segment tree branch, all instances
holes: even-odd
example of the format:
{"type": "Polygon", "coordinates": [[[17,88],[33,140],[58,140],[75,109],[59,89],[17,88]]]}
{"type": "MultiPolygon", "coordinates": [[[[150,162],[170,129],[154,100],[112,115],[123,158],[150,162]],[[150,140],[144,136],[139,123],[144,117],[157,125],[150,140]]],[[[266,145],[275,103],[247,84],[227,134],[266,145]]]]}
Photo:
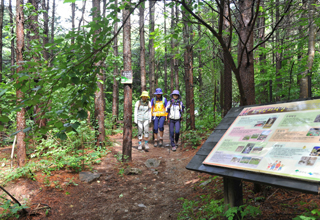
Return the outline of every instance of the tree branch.
{"type": "Polygon", "coordinates": [[[275,30],[276,30],[278,26],[285,16],[286,14],[289,10],[291,6],[292,0],[290,0],[290,1],[287,8],[284,13],[284,14],[279,20],[276,24],[272,31],[271,31],[265,39],[266,40],[264,40],[260,42],[251,50],[248,52],[250,53],[260,46],[262,44],[269,40],[269,39],[273,34],[275,30]]]}

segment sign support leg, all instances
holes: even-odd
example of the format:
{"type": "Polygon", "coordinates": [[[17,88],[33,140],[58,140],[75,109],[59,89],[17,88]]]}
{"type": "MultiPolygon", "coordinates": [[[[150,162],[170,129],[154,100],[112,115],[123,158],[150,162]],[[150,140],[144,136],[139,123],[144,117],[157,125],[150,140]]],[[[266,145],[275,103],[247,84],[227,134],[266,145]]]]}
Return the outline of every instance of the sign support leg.
{"type": "Polygon", "coordinates": [[[223,177],[224,185],[224,202],[226,205],[229,204],[231,208],[232,207],[237,207],[243,205],[243,200],[242,185],[242,181],[239,179],[232,178],[228,177],[223,177]]]}

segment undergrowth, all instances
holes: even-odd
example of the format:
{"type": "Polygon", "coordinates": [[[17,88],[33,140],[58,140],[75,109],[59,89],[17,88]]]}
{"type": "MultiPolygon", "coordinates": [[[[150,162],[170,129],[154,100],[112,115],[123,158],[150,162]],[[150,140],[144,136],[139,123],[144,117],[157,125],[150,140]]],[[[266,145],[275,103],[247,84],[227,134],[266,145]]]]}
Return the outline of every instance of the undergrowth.
{"type": "Polygon", "coordinates": [[[48,134],[46,139],[41,139],[28,148],[27,155],[29,162],[23,167],[19,167],[15,169],[10,169],[9,164],[10,164],[9,160],[3,160],[2,165],[4,167],[0,173],[1,180],[0,183],[5,184],[13,180],[24,177],[35,180],[34,173],[41,170],[45,175],[50,175],[52,171],[63,169],[68,169],[77,172],[79,172],[84,169],[92,169],[93,164],[101,163],[100,158],[106,155],[109,151],[106,146],[112,146],[111,141],[107,138],[106,142],[97,147],[95,143],[95,131],[88,126],[85,121],[82,121],[76,131],[67,132],[67,140],[62,140],[56,137],[53,132],[49,133],[48,134]]]}

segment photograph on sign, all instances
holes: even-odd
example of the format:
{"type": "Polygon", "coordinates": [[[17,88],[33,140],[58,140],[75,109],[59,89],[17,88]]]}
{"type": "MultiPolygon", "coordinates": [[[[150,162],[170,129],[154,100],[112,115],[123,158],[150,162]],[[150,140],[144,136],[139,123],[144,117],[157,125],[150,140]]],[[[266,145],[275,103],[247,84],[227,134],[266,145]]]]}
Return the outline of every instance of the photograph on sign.
{"type": "Polygon", "coordinates": [[[313,181],[320,181],[320,172],[318,168],[320,164],[320,100],[304,101],[262,106],[244,108],[239,115],[204,161],[203,164],[232,168],[256,172],[265,173],[289,177],[313,181]]]}
{"type": "Polygon", "coordinates": [[[121,83],[124,84],[132,84],[132,72],[131,70],[129,71],[122,71],[121,74],[121,83]]]}

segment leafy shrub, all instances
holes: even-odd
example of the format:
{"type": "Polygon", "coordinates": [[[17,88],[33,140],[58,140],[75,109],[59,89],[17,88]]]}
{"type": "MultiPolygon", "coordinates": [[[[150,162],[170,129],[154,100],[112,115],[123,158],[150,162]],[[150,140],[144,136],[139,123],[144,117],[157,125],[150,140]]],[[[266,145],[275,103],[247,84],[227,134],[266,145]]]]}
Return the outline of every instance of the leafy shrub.
{"type": "MultiPolygon", "coordinates": [[[[3,199],[1,200],[0,201],[0,219],[4,220],[7,219],[15,218],[19,218],[19,212],[23,209],[29,208],[28,207],[22,204],[20,207],[20,205],[16,203],[12,204],[11,200],[7,199],[8,200],[3,199]]],[[[3,198],[2,195],[0,198],[3,198]]]]}
{"type": "Polygon", "coordinates": [[[229,207],[225,213],[226,206],[223,199],[218,200],[212,199],[210,195],[200,195],[201,201],[195,201],[182,198],[178,199],[183,201],[182,210],[178,214],[178,220],[191,219],[205,220],[218,219],[224,219],[225,217],[229,220],[236,218],[242,220],[246,216],[250,216],[254,217],[262,213],[259,208],[248,205],[244,205],[237,207],[229,207]]]}

